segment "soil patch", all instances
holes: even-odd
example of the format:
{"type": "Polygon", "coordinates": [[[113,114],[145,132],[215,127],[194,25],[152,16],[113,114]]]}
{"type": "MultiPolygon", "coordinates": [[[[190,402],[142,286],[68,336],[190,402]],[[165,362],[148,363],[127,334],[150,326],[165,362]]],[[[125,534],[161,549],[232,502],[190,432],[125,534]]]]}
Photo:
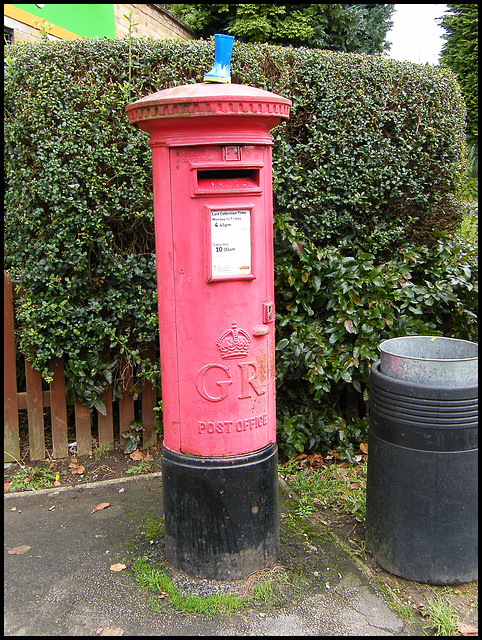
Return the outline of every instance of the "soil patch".
{"type": "Polygon", "coordinates": [[[77,456],[75,444],[69,446],[70,457],[58,459],[48,458],[44,460],[4,464],[4,492],[25,491],[41,488],[45,480],[45,486],[71,486],[161,471],[161,458],[160,445],[141,451],[137,449],[130,454],[126,454],[121,446],[119,441],[115,441],[112,450],[101,452],[87,456],[77,456]]]}

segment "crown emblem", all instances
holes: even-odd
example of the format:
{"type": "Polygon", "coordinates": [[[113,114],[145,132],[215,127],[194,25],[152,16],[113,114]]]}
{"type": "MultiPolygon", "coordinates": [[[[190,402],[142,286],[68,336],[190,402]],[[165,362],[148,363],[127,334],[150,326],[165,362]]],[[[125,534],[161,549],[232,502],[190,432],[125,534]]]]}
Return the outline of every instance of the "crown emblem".
{"type": "Polygon", "coordinates": [[[221,357],[224,359],[246,357],[248,352],[249,347],[251,340],[247,332],[242,329],[238,329],[236,321],[232,323],[232,328],[225,331],[220,337],[216,343],[221,353],[221,357]]]}

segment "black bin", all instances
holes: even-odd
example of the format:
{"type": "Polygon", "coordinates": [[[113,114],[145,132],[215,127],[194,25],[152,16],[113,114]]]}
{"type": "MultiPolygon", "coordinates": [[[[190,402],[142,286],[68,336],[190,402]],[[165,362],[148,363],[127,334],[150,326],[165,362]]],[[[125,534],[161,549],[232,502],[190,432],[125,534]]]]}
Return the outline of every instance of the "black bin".
{"type": "Polygon", "coordinates": [[[387,571],[406,579],[436,585],[455,584],[477,580],[478,566],[478,422],[477,344],[468,341],[426,336],[389,339],[380,345],[381,359],[373,365],[371,373],[370,418],[368,449],[366,509],[366,545],[378,564],[387,571]]]}

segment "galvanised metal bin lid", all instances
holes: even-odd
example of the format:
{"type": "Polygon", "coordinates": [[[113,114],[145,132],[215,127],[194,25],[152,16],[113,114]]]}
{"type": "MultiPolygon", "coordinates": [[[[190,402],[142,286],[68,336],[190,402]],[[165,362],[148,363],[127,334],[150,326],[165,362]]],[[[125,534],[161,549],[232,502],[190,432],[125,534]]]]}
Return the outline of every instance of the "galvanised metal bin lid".
{"type": "Polygon", "coordinates": [[[447,386],[447,385],[466,386],[478,384],[478,344],[470,341],[436,336],[407,336],[386,340],[379,345],[381,353],[380,362],[380,370],[384,375],[401,380],[410,381],[423,384],[447,386]]]}

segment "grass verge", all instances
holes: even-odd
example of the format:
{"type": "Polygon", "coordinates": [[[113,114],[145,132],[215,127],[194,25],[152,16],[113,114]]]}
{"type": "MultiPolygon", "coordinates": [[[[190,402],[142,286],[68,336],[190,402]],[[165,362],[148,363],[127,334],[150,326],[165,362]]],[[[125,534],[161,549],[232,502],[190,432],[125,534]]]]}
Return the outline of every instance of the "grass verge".
{"type": "Polygon", "coordinates": [[[426,609],[427,621],[423,628],[429,635],[442,636],[453,636],[458,635],[458,615],[454,608],[446,601],[443,594],[436,594],[435,598],[430,601],[426,609]]]}
{"type": "Polygon", "coordinates": [[[366,476],[366,463],[343,466],[339,464],[328,465],[318,469],[307,468],[301,469],[296,469],[296,462],[289,462],[287,465],[280,467],[280,475],[294,491],[298,492],[299,502],[296,512],[298,516],[307,518],[319,508],[329,508],[347,513],[354,516],[363,521],[365,517],[366,476]]]}
{"type": "Polygon", "coordinates": [[[166,571],[161,567],[154,567],[145,557],[134,560],[132,566],[135,576],[142,588],[149,592],[155,592],[157,596],[151,597],[150,606],[157,611],[163,611],[165,607],[161,601],[168,600],[169,604],[177,611],[183,613],[194,613],[209,616],[219,613],[230,614],[247,606],[248,602],[244,599],[238,596],[227,594],[212,594],[205,596],[200,596],[196,594],[187,594],[175,586],[166,571]]]}

